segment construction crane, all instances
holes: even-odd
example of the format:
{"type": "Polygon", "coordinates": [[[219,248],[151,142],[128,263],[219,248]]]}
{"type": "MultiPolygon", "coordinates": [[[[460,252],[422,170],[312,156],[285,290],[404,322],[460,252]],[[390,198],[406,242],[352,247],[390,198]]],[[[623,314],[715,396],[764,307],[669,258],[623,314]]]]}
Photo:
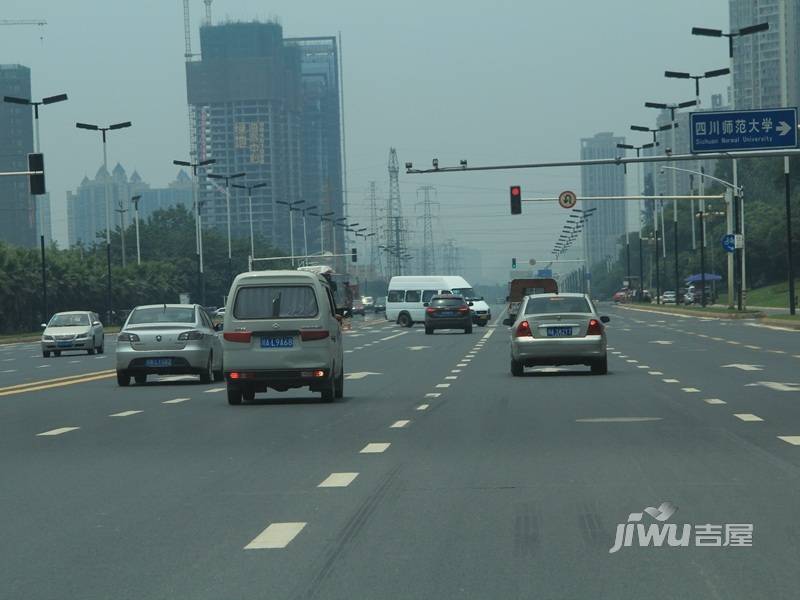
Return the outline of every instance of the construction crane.
{"type": "Polygon", "coordinates": [[[47,24],[46,20],[42,19],[0,19],[0,26],[23,25],[30,25],[43,26],[47,24]]]}
{"type": "Polygon", "coordinates": [[[205,24],[207,25],[211,25],[211,8],[212,0],[204,0],[205,8],[205,24]]]}

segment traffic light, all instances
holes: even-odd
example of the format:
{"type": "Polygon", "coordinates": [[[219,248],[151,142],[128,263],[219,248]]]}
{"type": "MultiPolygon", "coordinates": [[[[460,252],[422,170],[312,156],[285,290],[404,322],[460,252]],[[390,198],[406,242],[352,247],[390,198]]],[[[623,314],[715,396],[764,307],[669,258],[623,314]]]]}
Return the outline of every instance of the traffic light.
{"type": "Polygon", "coordinates": [[[352,248],[351,253],[351,261],[354,263],[358,262],[357,261],[357,248],[352,248]]]}
{"type": "Polygon", "coordinates": [[[512,258],[512,269],[516,269],[517,267],[517,260],[516,258],[512,258]]]}
{"type": "Polygon", "coordinates": [[[29,186],[31,195],[42,195],[46,193],[44,170],[44,163],[43,154],[39,153],[28,154],[28,171],[41,171],[41,174],[33,174],[29,175],[29,186]]]}
{"type": "Polygon", "coordinates": [[[521,190],[520,186],[516,185],[510,187],[510,207],[512,215],[516,215],[521,214],[521,190]]]}

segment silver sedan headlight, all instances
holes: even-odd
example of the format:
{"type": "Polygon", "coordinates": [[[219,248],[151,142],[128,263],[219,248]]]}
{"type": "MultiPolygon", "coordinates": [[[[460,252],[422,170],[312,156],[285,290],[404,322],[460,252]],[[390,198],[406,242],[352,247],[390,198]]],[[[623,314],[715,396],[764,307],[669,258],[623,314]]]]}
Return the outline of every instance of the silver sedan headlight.
{"type": "Polygon", "coordinates": [[[53,341],[53,339],[54,339],[52,335],[43,335],[42,338],[43,341],[53,341]]]}
{"type": "Polygon", "coordinates": [[[88,332],[84,332],[79,334],[76,336],[76,339],[85,339],[88,337],[89,333],[88,332]]]}

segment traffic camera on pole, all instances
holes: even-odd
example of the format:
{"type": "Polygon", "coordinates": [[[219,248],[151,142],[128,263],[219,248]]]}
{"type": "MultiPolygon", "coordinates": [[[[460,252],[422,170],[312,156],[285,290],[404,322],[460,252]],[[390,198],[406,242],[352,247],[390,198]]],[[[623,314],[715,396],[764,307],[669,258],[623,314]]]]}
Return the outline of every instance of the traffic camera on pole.
{"type": "Polygon", "coordinates": [[[352,248],[351,253],[351,261],[354,263],[358,262],[357,261],[357,248],[352,248]]]}
{"type": "Polygon", "coordinates": [[[42,195],[46,193],[44,167],[43,153],[32,153],[28,155],[29,185],[31,195],[42,195]]]}
{"type": "Polygon", "coordinates": [[[510,187],[510,207],[512,215],[516,215],[521,214],[522,210],[521,209],[521,189],[519,185],[515,185],[510,187]]]}

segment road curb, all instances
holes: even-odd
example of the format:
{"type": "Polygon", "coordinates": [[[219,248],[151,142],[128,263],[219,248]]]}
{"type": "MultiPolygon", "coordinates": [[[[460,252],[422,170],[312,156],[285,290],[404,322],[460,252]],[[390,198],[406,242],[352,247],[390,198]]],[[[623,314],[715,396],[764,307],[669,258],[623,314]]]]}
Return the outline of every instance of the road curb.
{"type": "Polygon", "coordinates": [[[767,317],[763,317],[757,320],[761,324],[779,327],[789,328],[791,329],[800,330],[800,322],[794,322],[790,320],[778,319],[767,317]]]}
{"type": "Polygon", "coordinates": [[[659,307],[645,306],[617,305],[621,308],[629,310],[648,312],[671,315],[724,319],[747,320],[764,319],[764,313],[758,312],[754,312],[742,314],[736,313],[721,313],[687,309],[670,309],[669,307],[657,306],[659,307]]]}

